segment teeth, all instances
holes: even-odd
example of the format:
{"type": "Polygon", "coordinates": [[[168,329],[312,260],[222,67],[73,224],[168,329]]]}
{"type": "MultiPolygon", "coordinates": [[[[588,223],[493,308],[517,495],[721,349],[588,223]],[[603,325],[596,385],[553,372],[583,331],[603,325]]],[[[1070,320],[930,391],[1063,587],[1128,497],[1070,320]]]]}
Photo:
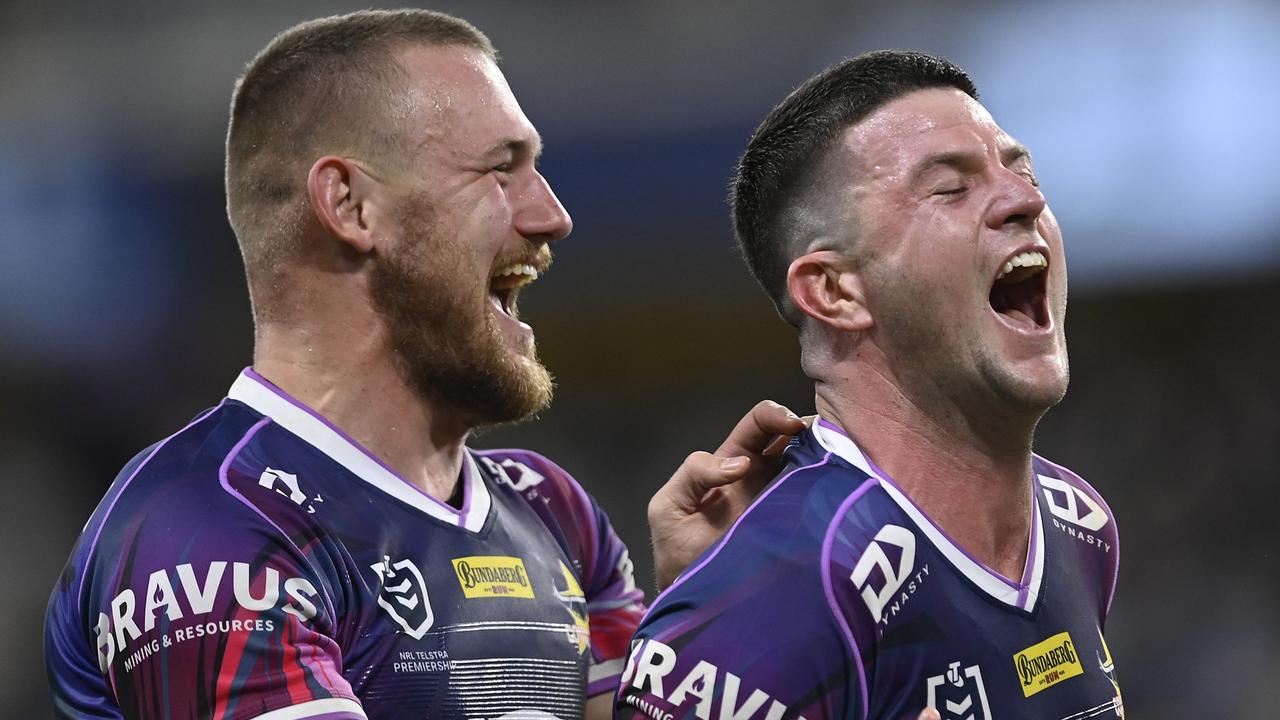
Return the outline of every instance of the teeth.
{"type": "Polygon", "coordinates": [[[1047,258],[1039,251],[1021,253],[1005,263],[996,280],[1002,279],[1016,268],[1022,267],[1035,268],[1042,268],[1047,267],[1047,258]]]}
{"type": "Polygon", "coordinates": [[[514,264],[501,269],[495,273],[493,277],[503,277],[517,275],[527,276],[530,280],[538,278],[538,271],[532,265],[526,264],[514,264]]]}

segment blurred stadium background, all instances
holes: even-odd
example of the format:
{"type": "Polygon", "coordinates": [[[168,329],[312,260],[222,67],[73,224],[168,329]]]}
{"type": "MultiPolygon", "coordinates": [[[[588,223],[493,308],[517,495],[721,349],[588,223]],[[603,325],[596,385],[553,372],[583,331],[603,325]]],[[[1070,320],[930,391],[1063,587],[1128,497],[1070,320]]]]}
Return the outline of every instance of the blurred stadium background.
{"type": "MultiPolygon", "coordinates": [[[[548,142],[543,168],[578,225],[548,277],[525,294],[524,311],[561,386],[554,408],[533,424],[486,433],[476,444],[526,446],[543,451],[577,474],[608,510],[633,552],[643,582],[651,573],[643,514],[648,497],[689,450],[712,447],[747,407],[766,396],[805,412],[813,403],[789,333],[750,281],[733,251],[723,196],[731,166],[757,120],[796,83],[843,56],[886,46],[946,54],[972,72],[998,122],[1033,149],[1042,183],[1066,233],[1073,285],[1069,329],[1074,375],[1069,397],[1040,427],[1038,451],[1079,471],[1107,495],[1123,530],[1122,574],[1108,633],[1131,716],[1153,718],[1264,717],[1280,707],[1280,562],[1274,514],[1280,507],[1274,452],[1280,435],[1280,131],[1280,6],[1271,0],[946,2],[572,2],[568,1],[439,3],[480,26],[499,46],[512,87],[548,142]]],[[[84,520],[126,458],[220,398],[251,352],[251,327],[237,250],[223,214],[222,141],[229,91],[242,64],[276,32],[301,19],[364,7],[344,2],[16,2],[0,3],[0,448],[0,638],[0,716],[48,717],[40,631],[46,597],[84,520]]]]}

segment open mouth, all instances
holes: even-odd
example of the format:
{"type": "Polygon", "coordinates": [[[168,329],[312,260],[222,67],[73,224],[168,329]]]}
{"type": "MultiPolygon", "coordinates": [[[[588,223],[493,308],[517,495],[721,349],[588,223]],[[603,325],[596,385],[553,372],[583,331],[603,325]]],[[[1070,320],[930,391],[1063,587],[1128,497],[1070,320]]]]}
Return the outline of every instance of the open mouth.
{"type": "Polygon", "coordinates": [[[1044,252],[1033,250],[1018,253],[1005,262],[992,285],[989,296],[989,302],[994,311],[1015,326],[1029,330],[1046,328],[1050,322],[1046,291],[1048,260],[1044,252]]]}
{"type": "Polygon", "coordinates": [[[521,288],[537,279],[540,271],[534,266],[526,263],[513,263],[501,267],[490,276],[490,296],[495,305],[500,311],[513,319],[518,319],[517,300],[521,288]]]}

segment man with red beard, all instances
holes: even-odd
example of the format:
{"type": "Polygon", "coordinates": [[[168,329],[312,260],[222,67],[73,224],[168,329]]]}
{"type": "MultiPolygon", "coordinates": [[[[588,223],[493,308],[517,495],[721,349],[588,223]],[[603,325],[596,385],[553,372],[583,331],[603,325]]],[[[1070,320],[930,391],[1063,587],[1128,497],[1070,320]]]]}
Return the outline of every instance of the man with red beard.
{"type": "MultiPolygon", "coordinates": [[[[227,146],[228,212],[243,253],[255,319],[255,357],[220,404],[127,464],[88,523],[48,606],[46,647],[57,717],[341,719],[403,717],[607,716],[625,649],[643,609],[626,551],[598,506],[565,471],[535,452],[470,450],[464,445],[473,428],[527,418],[551,401],[552,379],[537,359],[532,329],[517,318],[516,296],[550,264],[549,244],[570,234],[571,220],[534,164],[542,144],[498,69],[489,39],[463,20],[427,11],[367,12],[304,23],[278,36],[250,63],[234,92],[227,146]]],[[[777,405],[761,404],[742,422],[716,456],[695,452],[651,505],[660,576],[667,580],[708,544],[741,501],[727,492],[709,498],[731,512],[701,513],[704,492],[765,465],[756,450],[774,433],[795,433],[803,424],[777,405]]]]}

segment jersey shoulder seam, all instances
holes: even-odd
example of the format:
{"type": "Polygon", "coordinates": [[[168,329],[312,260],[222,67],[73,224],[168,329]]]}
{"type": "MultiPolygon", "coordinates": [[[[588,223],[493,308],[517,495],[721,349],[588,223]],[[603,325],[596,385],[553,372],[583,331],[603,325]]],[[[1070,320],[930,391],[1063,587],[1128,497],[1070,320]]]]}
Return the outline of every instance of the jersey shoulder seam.
{"type": "Polygon", "coordinates": [[[851,508],[873,490],[880,487],[880,480],[875,476],[869,476],[852,492],[842,501],[833,516],[825,532],[819,560],[820,564],[820,574],[828,610],[841,633],[842,638],[848,648],[858,676],[859,701],[865,705],[867,694],[867,682],[859,645],[852,628],[841,611],[835,595],[834,582],[830,570],[830,560],[832,544],[838,527],[851,508]]]}

